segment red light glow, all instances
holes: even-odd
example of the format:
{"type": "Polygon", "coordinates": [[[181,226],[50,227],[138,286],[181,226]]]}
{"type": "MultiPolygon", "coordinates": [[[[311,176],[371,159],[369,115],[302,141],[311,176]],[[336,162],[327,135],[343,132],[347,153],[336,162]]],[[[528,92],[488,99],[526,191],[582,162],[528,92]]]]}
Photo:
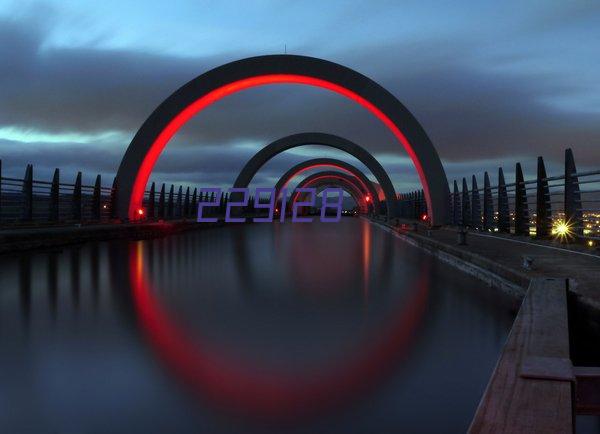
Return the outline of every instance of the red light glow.
{"type": "Polygon", "coordinates": [[[205,340],[191,340],[180,324],[161,303],[156,290],[148,279],[142,243],[131,246],[129,253],[129,275],[134,306],[140,325],[153,347],[184,383],[195,388],[203,399],[208,398],[219,407],[244,414],[282,420],[321,412],[328,406],[334,406],[382,382],[386,376],[409,351],[424,314],[428,299],[429,273],[423,272],[414,292],[408,295],[398,306],[400,310],[386,325],[385,333],[366,343],[363,350],[348,357],[342,365],[332,370],[327,369],[317,376],[310,370],[302,374],[291,376],[283,372],[267,371],[249,363],[244,363],[217,353],[215,347],[205,340]]]}
{"type": "Polygon", "coordinates": [[[333,167],[356,178],[361,185],[364,189],[364,191],[368,191],[367,185],[359,178],[353,173],[349,170],[345,168],[332,163],[328,163],[326,164],[316,164],[305,167],[292,174],[282,187],[282,190],[287,187],[290,181],[302,173],[316,168],[325,167],[333,167]]]}
{"type": "MultiPolygon", "coordinates": [[[[351,187],[357,196],[355,197],[360,198],[362,195],[362,193],[358,187],[354,184],[349,183],[346,179],[340,176],[337,176],[333,174],[328,174],[330,175],[317,176],[308,183],[304,185],[304,188],[308,188],[317,183],[317,181],[325,179],[337,179],[341,181],[346,185],[351,187]]],[[[296,191],[292,198],[292,203],[297,201],[300,193],[296,191]]]]}
{"type": "Polygon", "coordinates": [[[347,97],[370,111],[392,132],[410,156],[422,182],[426,197],[429,203],[429,191],[423,169],[409,141],[389,117],[371,102],[351,90],[332,82],[304,75],[290,74],[266,74],[242,79],[222,86],[204,95],[192,103],[175,116],[160,133],[150,147],[142,162],[134,182],[129,206],[128,215],[130,219],[134,218],[137,211],[141,206],[146,185],[153,168],[162,151],[168,142],[186,122],[196,114],[213,103],[227,96],[249,88],[271,84],[297,84],[313,86],[323,88],[347,97]]]}

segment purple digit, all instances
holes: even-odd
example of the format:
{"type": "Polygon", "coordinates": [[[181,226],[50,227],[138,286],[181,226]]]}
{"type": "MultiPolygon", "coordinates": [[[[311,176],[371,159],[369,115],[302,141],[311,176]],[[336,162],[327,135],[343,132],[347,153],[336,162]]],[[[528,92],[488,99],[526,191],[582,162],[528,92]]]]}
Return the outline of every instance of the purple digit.
{"type": "Polygon", "coordinates": [[[268,218],[261,218],[257,217],[253,218],[253,222],[272,222],[274,213],[275,205],[275,188],[259,188],[261,187],[255,189],[255,209],[268,208],[269,210],[269,214],[268,218]],[[270,193],[269,203],[267,204],[260,203],[260,193],[270,193]]]}
{"type": "Polygon", "coordinates": [[[285,187],[281,189],[280,198],[281,196],[281,203],[280,218],[280,222],[283,223],[285,219],[286,206],[287,202],[287,188],[285,187]]]}
{"type": "Polygon", "coordinates": [[[296,194],[298,195],[301,193],[310,193],[310,200],[306,201],[298,201],[294,202],[293,206],[292,215],[292,223],[302,222],[306,222],[308,223],[313,221],[312,217],[298,217],[297,214],[299,207],[307,206],[311,207],[315,205],[316,193],[316,188],[296,188],[296,194]]]}
{"type": "Polygon", "coordinates": [[[248,188],[231,188],[228,190],[231,198],[236,193],[243,193],[243,199],[240,201],[228,201],[226,208],[225,222],[230,223],[242,223],[246,221],[246,217],[235,218],[230,216],[232,207],[242,207],[247,206],[248,202],[248,188]]]}
{"type": "MultiPolygon", "coordinates": [[[[221,194],[221,188],[201,188],[200,191],[201,195],[204,192],[210,192],[215,194],[215,198],[212,202],[210,201],[206,202],[200,201],[198,205],[198,213],[197,222],[217,222],[219,218],[213,217],[215,218],[202,217],[202,212],[204,207],[212,207],[219,206],[219,201],[221,194]]],[[[206,196],[208,199],[208,194],[206,196]]]]}
{"type": "Polygon", "coordinates": [[[325,188],[323,192],[322,200],[321,215],[321,222],[336,223],[341,220],[341,215],[343,199],[343,190],[340,188],[325,188]],[[337,203],[328,203],[327,198],[328,192],[337,192],[338,194],[337,203]],[[336,216],[337,217],[331,218],[326,217],[326,208],[332,208],[337,207],[336,216]]]}

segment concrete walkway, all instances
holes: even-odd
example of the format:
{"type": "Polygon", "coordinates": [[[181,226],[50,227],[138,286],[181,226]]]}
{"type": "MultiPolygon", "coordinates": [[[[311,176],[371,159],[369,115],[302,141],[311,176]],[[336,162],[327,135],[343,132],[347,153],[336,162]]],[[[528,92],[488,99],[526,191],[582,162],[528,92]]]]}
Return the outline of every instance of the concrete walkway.
{"type": "Polygon", "coordinates": [[[412,225],[402,225],[392,228],[396,233],[431,252],[448,254],[493,273],[521,288],[526,289],[531,279],[537,277],[569,278],[569,290],[576,295],[578,302],[590,308],[600,315],[600,256],[592,251],[577,247],[562,247],[560,243],[549,241],[534,241],[527,237],[491,234],[473,231],[467,234],[467,245],[458,245],[457,228],[444,228],[428,231],[425,226],[420,225],[416,228],[412,225]],[[532,260],[530,269],[524,268],[524,256],[532,260]]]}

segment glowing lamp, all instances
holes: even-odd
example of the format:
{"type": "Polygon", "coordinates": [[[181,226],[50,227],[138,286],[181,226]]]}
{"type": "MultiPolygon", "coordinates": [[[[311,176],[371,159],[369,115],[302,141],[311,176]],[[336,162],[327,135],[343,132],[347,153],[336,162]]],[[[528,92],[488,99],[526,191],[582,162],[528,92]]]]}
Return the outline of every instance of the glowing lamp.
{"type": "Polygon", "coordinates": [[[559,221],[555,226],[553,232],[560,237],[564,237],[570,234],[571,233],[571,229],[569,225],[565,222],[563,221],[559,221]]]}
{"type": "Polygon", "coordinates": [[[137,212],[140,217],[144,215],[144,210],[140,208],[137,212]]]}
{"type": "Polygon", "coordinates": [[[369,202],[370,200],[370,196],[366,196],[365,198],[366,202],[369,202]]]}
{"type": "Polygon", "coordinates": [[[426,221],[428,217],[427,214],[423,214],[421,217],[422,222],[423,221],[426,221]]]}

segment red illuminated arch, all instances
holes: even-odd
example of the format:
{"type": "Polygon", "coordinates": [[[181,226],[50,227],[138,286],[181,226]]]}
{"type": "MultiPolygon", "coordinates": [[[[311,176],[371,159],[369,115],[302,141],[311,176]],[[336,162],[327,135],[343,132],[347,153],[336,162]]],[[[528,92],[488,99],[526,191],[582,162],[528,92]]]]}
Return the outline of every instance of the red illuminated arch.
{"type": "Polygon", "coordinates": [[[153,167],[165,146],[177,131],[193,116],[211,104],[227,96],[249,88],[271,84],[299,84],[320,87],[347,97],[370,111],[389,129],[403,146],[412,160],[420,177],[433,224],[443,224],[446,220],[449,190],[445,173],[438,155],[427,135],[416,119],[394,96],[372,80],[346,67],[320,59],[302,56],[286,55],[272,55],[249,58],[226,64],[201,75],[187,83],[166,99],[149,117],[135,135],[122,160],[116,177],[117,197],[117,212],[120,218],[134,219],[142,204],[145,187],[153,167]]]}
{"type": "MultiPolygon", "coordinates": [[[[366,198],[369,194],[368,190],[363,190],[354,177],[340,172],[328,171],[316,173],[301,181],[297,187],[299,189],[312,187],[317,188],[331,186],[340,187],[349,193],[355,201],[358,206],[367,209],[368,205],[366,198]]],[[[304,195],[297,192],[295,192],[290,199],[290,204],[287,209],[292,209],[293,204],[304,195]]]]}
{"type": "Polygon", "coordinates": [[[356,177],[365,193],[366,191],[372,199],[375,211],[380,212],[379,193],[371,181],[356,167],[339,159],[329,158],[315,158],[299,163],[291,168],[281,176],[275,187],[276,193],[276,197],[279,198],[282,189],[286,187],[291,180],[306,171],[312,170],[316,168],[334,168],[348,174],[356,177]]]}

